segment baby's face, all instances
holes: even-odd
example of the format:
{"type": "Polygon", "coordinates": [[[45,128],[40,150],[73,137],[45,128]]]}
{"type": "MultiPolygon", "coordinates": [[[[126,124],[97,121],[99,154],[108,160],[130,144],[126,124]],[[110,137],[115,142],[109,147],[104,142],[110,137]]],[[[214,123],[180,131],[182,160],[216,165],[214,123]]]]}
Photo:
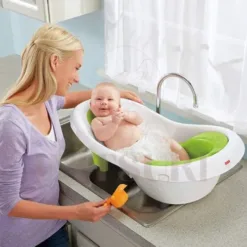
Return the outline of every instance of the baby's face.
{"type": "Polygon", "coordinates": [[[111,87],[105,86],[95,89],[92,93],[90,108],[91,110],[96,117],[104,117],[108,116],[112,114],[115,109],[116,111],[119,107],[120,101],[120,95],[118,91],[111,87]]]}

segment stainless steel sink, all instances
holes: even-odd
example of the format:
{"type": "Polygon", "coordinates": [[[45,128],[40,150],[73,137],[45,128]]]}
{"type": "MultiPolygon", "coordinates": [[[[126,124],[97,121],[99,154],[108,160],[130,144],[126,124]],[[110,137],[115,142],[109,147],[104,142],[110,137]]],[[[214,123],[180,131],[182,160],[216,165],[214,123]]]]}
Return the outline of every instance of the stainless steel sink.
{"type": "MultiPolygon", "coordinates": [[[[149,197],[138,187],[133,179],[129,178],[129,176],[117,166],[110,163],[109,168],[107,172],[101,172],[98,167],[93,164],[92,156],[90,150],[81,143],[70,127],[69,121],[62,121],[62,129],[65,137],[66,145],[66,149],[62,158],[60,168],[61,171],[68,175],[100,197],[104,199],[110,196],[114,191],[118,185],[122,183],[127,184],[126,190],[129,196],[129,199],[123,208],[120,210],[133,219],[146,227],[150,227],[171,214],[183,206],[184,205],[170,205],[159,202],[149,197]]],[[[221,177],[219,183],[221,182],[241,168],[243,167],[239,165],[221,177]]]]}

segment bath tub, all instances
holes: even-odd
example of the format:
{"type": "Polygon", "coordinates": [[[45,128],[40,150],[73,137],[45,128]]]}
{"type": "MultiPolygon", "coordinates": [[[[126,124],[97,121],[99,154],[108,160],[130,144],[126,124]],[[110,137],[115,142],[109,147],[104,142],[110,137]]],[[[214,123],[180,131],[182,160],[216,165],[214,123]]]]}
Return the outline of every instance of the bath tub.
{"type": "Polygon", "coordinates": [[[226,136],[228,141],[224,148],[215,154],[195,161],[192,160],[185,164],[179,164],[168,166],[157,166],[145,164],[134,161],[129,158],[109,149],[95,139],[90,126],[88,122],[87,115],[89,108],[89,100],[78,105],[74,110],[71,116],[71,127],[79,139],[95,154],[103,161],[108,161],[118,166],[131,176],[142,190],[151,197],[159,201],[170,204],[183,204],[192,202],[201,199],[210,193],[217,183],[220,176],[234,167],[240,161],[244,154],[245,148],[243,141],[235,132],[229,129],[222,127],[210,125],[186,124],[175,122],[151,110],[145,106],[123,98],[121,102],[123,109],[128,109],[138,111],[150,128],[155,128],[170,134],[168,135],[181,143],[201,133],[214,131],[222,134],[226,136]]]}

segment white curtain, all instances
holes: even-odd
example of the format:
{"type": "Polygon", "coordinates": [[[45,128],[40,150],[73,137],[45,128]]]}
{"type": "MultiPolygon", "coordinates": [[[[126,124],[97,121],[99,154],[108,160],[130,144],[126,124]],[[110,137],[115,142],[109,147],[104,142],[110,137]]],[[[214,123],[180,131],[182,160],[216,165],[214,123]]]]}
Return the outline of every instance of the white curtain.
{"type": "MultiPolygon", "coordinates": [[[[198,111],[218,121],[230,124],[236,132],[247,135],[247,114],[245,110],[247,101],[247,44],[247,0],[104,0],[105,14],[105,72],[111,79],[121,83],[133,84],[141,90],[149,91],[155,93],[158,82],[162,76],[168,73],[175,72],[183,75],[191,82],[197,94],[199,103],[198,111]]],[[[192,96],[188,86],[179,79],[167,79],[163,86],[162,97],[180,108],[192,108],[192,96]]]]}

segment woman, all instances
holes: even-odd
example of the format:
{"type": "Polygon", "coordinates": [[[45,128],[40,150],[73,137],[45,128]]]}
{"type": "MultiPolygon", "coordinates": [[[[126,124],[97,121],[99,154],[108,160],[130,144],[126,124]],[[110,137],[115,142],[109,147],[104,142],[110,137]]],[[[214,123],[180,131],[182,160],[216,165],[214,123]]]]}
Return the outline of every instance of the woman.
{"type": "MultiPolygon", "coordinates": [[[[45,25],[37,31],[25,49],[22,55],[22,69],[21,74],[17,82],[3,99],[0,109],[0,239],[0,247],[31,247],[38,246],[43,247],[50,246],[54,247],[58,246],[63,247],[68,246],[68,237],[64,227],[67,220],[75,219],[89,221],[96,221],[107,214],[111,208],[103,206],[104,201],[96,202],[91,202],[70,206],[58,206],[59,190],[58,178],[60,159],[64,151],[65,144],[58,118],[57,111],[62,108],[71,108],[84,101],[90,99],[91,91],[67,93],[70,86],[74,83],[78,83],[79,79],[78,71],[82,63],[83,49],[80,41],[65,30],[59,27],[51,25],[45,25]]],[[[127,91],[122,91],[120,96],[136,101],[140,101],[136,95],[127,91]]]]}

